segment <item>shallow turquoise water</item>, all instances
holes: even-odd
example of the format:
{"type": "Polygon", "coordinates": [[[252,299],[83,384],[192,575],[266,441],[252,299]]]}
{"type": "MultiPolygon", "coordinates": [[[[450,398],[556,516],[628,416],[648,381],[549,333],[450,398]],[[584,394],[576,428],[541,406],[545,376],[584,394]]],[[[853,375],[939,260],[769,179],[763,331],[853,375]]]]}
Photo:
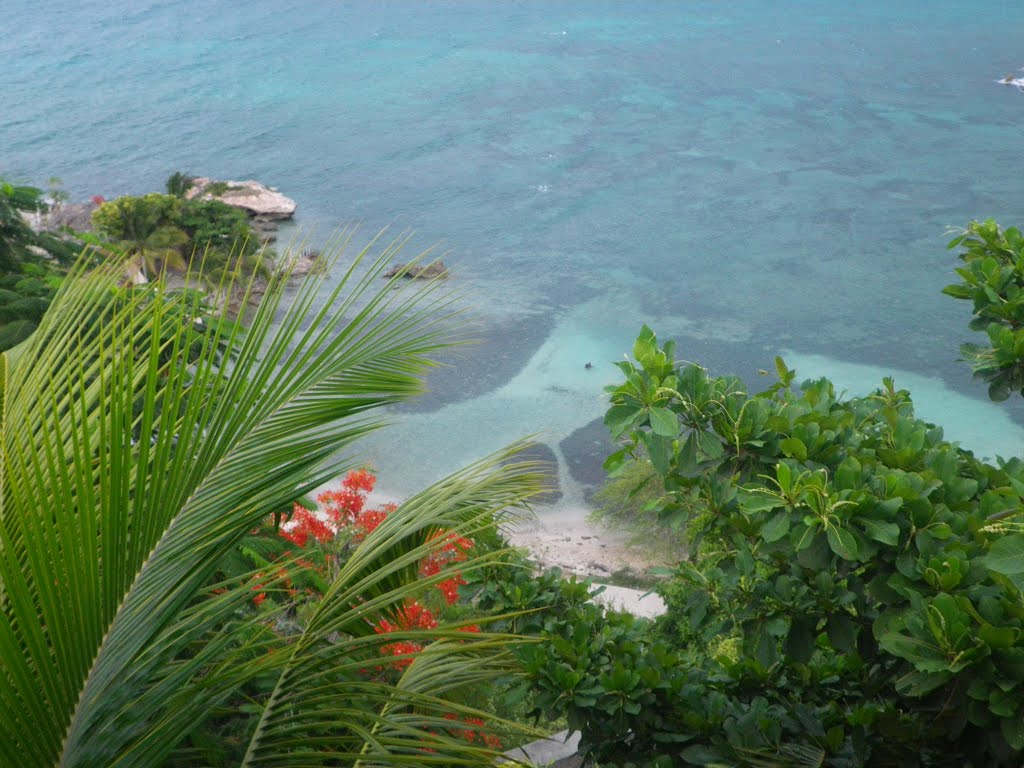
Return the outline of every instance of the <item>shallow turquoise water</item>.
{"type": "Polygon", "coordinates": [[[138,0],[131,2],[5,2],[0,40],[0,174],[37,183],[59,175],[74,197],[155,190],[174,169],[225,178],[258,177],[299,201],[299,224],[318,241],[342,221],[360,219],[367,234],[386,224],[415,230],[420,246],[443,242],[458,286],[471,296],[490,346],[466,359],[460,376],[435,377],[433,398],[366,448],[386,487],[400,494],[523,433],[539,431],[563,464],[562,480],[571,502],[579,490],[564,469],[595,462],[567,437],[602,413],[601,391],[642,322],[680,340],[683,354],[716,370],[750,375],[783,349],[805,374],[831,374],[851,390],[887,374],[918,383],[930,417],[949,425],[948,434],[989,455],[1024,446],[1015,405],[992,407],[956,358],[968,311],[938,293],[954,266],[944,229],[986,215],[1021,224],[1024,95],[992,82],[1023,65],[1024,5],[1006,2],[763,2],[513,3],[467,2],[319,3],[138,0]]]}

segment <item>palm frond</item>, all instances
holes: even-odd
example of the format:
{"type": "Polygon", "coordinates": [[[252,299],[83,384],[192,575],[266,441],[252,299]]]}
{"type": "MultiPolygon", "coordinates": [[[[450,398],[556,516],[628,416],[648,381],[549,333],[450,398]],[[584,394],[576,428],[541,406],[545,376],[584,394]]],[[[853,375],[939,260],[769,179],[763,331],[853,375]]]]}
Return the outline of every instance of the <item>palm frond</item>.
{"type": "MultiPolygon", "coordinates": [[[[276,672],[281,691],[296,699],[310,695],[293,672],[312,647],[333,661],[337,656],[324,637],[352,623],[351,606],[337,607],[356,585],[381,606],[402,598],[397,569],[408,567],[429,526],[470,527],[503,504],[518,504],[531,490],[530,473],[499,472],[455,480],[407,507],[408,533],[387,525],[335,584],[307,639],[299,638],[291,652],[260,653],[260,621],[237,619],[239,606],[251,596],[244,585],[215,597],[203,594],[224,555],[269,514],[347,469],[348,448],[361,436],[385,423],[371,410],[416,394],[433,354],[450,342],[459,325],[452,298],[433,283],[408,292],[374,285],[405,240],[373,241],[359,252],[334,291],[325,292],[321,277],[308,277],[285,309],[286,277],[274,277],[246,333],[231,324],[212,326],[197,340],[193,319],[202,315],[198,293],[154,286],[145,291],[123,290],[121,258],[111,258],[90,269],[86,258],[75,268],[32,338],[0,358],[2,471],[0,496],[0,745],[22,756],[23,765],[155,765],[164,760],[187,729],[218,708],[244,681],[276,672]]],[[[271,704],[254,753],[298,730],[276,699],[271,704]]],[[[328,263],[335,269],[353,233],[346,230],[328,263]]]]}

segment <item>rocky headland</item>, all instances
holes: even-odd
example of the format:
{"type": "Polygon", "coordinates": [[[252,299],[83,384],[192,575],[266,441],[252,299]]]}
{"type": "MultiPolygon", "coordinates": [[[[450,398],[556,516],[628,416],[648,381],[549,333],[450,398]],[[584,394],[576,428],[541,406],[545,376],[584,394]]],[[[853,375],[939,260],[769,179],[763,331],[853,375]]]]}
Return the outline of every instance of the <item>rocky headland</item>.
{"type": "Polygon", "coordinates": [[[275,188],[254,180],[237,181],[229,180],[217,180],[206,177],[194,177],[190,179],[191,185],[185,192],[185,199],[216,200],[244,211],[249,215],[253,227],[265,243],[276,239],[276,231],[278,222],[292,218],[297,208],[296,202],[281,193],[275,188]]]}

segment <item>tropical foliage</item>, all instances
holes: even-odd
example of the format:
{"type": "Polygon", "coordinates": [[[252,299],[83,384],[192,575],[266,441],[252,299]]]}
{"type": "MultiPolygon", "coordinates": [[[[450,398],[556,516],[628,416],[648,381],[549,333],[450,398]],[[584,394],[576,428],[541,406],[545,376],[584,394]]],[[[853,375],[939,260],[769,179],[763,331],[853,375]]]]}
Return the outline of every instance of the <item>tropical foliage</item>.
{"type": "Polygon", "coordinates": [[[961,280],[944,288],[946,295],[973,302],[970,329],[988,334],[988,346],[970,343],[961,346],[961,353],[971,364],[976,376],[989,383],[989,396],[996,401],[1005,400],[1014,391],[1024,394],[1024,237],[1017,228],[1011,227],[1004,230],[992,219],[981,222],[973,221],[949,243],[949,249],[958,248],[964,265],[956,270],[961,280]]]}
{"type": "MultiPolygon", "coordinates": [[[[509,671],[513,639],[490,632],[465,632],[472,620],[410,614],[454,574],[425,567],[451,544],[493,530],[498,516],[521,505],[540,485],[533,471],[506,451],[434,484],[355,533],[334,521],[334,537],[318,541],[320,570],[308,578],[317,594],[292,595],[309,551],[294,540],[304,520],[291,504],[352,466],[354,442],[383,423],[373,409],[416,395],[432,355],[451,342],[459,323],[449,297],[438,294],[436,282],[410,292],[372,286],[404,241],[386,243],[374,260],[367,245],[331,292],[311,277],[284,308],[285,276],[274,277],[248,329],[210,322],[196,290],[172,291],[160,284],[125,290],[119,260],[109,258],[87,273],[84,261],[73,270],[33,337],[0,357],[3,418],[0,427],[0,750],[27,765],[484,765],[494,748],[462,733],[488,715],[464,703],[461,691],[509,671]],[[253,544],[266,534],[289,546],[272,551],[253,544]]],[[[468,580],[501,552],[459,545],[458,575],[468,580]]]]}
{"type": "Polygon", "coordinates": [[[239,269],[245,274],[257,268],[260,242],[243,211],[216,200],[187,200],[173,194],[150,193],[142,196],[124,196],[101,204],[92,214],[92,223],[97,234],[108,241],[114,250],[122,252],[147,276],[156,275],[166,268],[182,271],[194,260],[204,265],[195,271],[214,283],[218,282],[226,268],[239,269]]]}
{"type": "MultiPolygon", "coordinates": [[[[646,326],[633,347],[633,361],[618,363],[624,380],[613,387],[605,423],[620,447],[605,464],[614,477],[611,495],[643,520],[651,512],[687,538],[679,562],[659,588],[669,610],[653,627],[598,610],[563,582],[529,598],[534,604],[552,605],[542,631],[551,642],[520,649],[542,709],[563,713],[582,731],[582,749],[609,765],[886,766],[1018,766],[1024,756],[1024,461],[1016,458],[988,463],[944,439],[941,428],[914,418],[911,396],[888,379],[870,397],[842,399],[825,378],[795,387],[796,374],[776,359],[777,382],[755,395],[736,377],[713,377],[697,365],[676,364],[673,343],[661,345],[646,326]],[[650,499],[652,473],[661,497],[650,499]]],[[[990,221],[972,223],[949,246],[961,249],[960,281],[944,292],[973,302],[972,329],[987,332],[990,345],[964,345],[963,354],[997,400],[1024,386],[1024,236],[990,221]]]]}
{"type": "Polygon", "coordinates": [[[646,327],[633,348],[635,361],[619,363],[626,380],[613,388],[605,423],[623,446],[607,463],[612,471],[639,453],[663,481],[662,515],[685,526],[690,549],[661,590],[669,609],[652,634],[625,635],[630,648],[645,643],[644,662],[608,669],[608,652],[584,645],[595,635],[566,633],[531,670],[578,724],[590,751],[615,765],[790,765],[1017,766],[1024,754],[1024,537],[1021,517],[1024,465],[1018,458],[989,465],[943,439],[942,429],[914,418],[909,394],[888,381],[870,397],[841,400],[827,380],[808,381],[794,391],[795,374],[777,360],[779,382],[754,396],[737,377],[714,378],[697,365],[676,365],[672,342],[661,346],[646,327]]]}
{"type": "Polygon", "coordinates": [[[50,204],[45,200],[43,191],[35,187],[11,184],[0,178],[0,350],[8,349],[28,337],[36,327],[60,283],[64,270],[63,263],[71,259],[74,246],[58,236],[33,230],[23,214],[41,214],[48,210],[50,204]]]}

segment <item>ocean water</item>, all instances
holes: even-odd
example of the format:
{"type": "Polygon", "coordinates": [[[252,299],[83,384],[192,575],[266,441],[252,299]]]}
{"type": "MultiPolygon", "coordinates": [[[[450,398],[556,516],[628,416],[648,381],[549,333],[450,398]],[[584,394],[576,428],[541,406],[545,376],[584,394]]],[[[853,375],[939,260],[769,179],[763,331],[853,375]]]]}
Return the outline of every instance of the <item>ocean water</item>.
{"type": "Polygon", "coordinates": [[[365,444],[363,457],[381,471],[381,487],[400,496],[526,433],[536,433],[558,466],[563,510],[577,505],[601,476],[603,391],[643,322],[678,342],[682,357],[752,379],[781,351],[802,375],[829,375],[853,393],[872,388],[886,374],[916,392],[921,411],[966,445],[988,456],[1024,451],[1019,404],[992,405],[957,356],[970,309],[939,294],[956,264],[945,229],[992,215],[1005,224],[1024,224],[1024,95],[993,81],[1024,66],[1024,4],[1008,2],[629,2],[316,2],[312,0],[122,0],[0,0],[0,175],[41,185],[58,175],[73,198],[157,191],[175,169],[222,178],[258,178],[298,201],[297,225],[312,243],[323,241],[342,222],[358,220],[366,237],[385,225],[412,231],[418,248],[440,243],[457,287],[472,305],[482,343],[430,378],[430,395],[397,414],[398,424],[365,444]]]}

